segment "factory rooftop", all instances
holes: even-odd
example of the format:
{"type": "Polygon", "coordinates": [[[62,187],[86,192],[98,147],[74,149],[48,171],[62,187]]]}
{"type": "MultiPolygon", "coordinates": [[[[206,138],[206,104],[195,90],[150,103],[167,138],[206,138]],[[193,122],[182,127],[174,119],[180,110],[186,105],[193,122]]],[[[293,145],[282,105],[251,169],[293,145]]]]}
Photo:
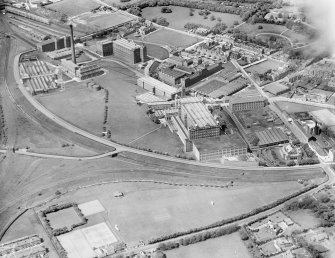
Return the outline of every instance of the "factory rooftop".
{"type": "Polygon", "coordinates": [[[237,97],[232,97],[231,99],[231,103],[234,104],[242,103],[257,102],[266,100],[262,97],[262,96],[258,95],[260,96],[253,96],[237,97]]]}
{"type": "Polygon", "coordinates": [[[283,131],[279,128],[272,128],[266,130],[257,132],[255,133],[259,140],[258,146],[266,146],[273,145],[288,141],[288,138],[283,131]]]}
{"type": "Polygon", "coordinates": [[[194,140],[194,144],[200,152],[214,151],[223,149],[232,148],[243,148],[243,147],[247,148],[247,145],[242,138],[238,133],[233,133],[235,134],[226,135],[222,135],[215,137],[203,138],[194,140]]]}
{"type": "Polygon", "coordinates": [[[112,43],[118,44],[116,45],[120,45],[130,50],[133,50],[140,47],[141,46],[135,43],[135,42],[122,38],[116,40],[112,43]]]}
{"type": "Polygon", "coordinates": [[[322,110],[318,110],[309,112],[316,120],[327,126],[332,127],[330,126],[335,126],[335,114],[330,111],[331,110],[325,109],[320,109],[322,110]]]}
{"type": "Polygon", "coordinates": [[[191,98],[185,98],[180,100],[183,109],[185,113],[189,117],[192,124],[191,126],[203,128],[204,127],[213,126],[217,126],[217,123],[207,108],[201,101],[199,98],[193,97],[189,97],[191,98]]]}

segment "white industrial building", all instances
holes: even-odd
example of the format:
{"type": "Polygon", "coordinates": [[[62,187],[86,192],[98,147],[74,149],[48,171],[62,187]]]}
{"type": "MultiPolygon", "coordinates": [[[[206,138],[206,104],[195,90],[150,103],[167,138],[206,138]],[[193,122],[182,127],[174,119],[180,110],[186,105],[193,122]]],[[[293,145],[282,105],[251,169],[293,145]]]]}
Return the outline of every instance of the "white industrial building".
{"type": "Polygon", "coordinates": [[[166,97],[170,99],[174,98],[174,97],[179,91],[179,89],[166,84],[158,80],[151,77],[142,77],[137,80],[137,85],[144,89],[145,89],[154,93],[155,95],[160,96],[166,97]]]}

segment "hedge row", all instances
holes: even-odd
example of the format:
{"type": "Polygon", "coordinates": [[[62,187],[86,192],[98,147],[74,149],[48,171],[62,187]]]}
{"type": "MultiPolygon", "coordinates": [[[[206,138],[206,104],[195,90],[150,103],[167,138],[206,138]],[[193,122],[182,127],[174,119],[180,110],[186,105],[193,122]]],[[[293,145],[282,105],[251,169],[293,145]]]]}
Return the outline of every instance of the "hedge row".
{"type": "Polygon", "coordinates": [[[247,213],[242,214],[231,218],[221,220],[212,224],[205,226],[197,228],[194,228],[186,231],[178,232],[168,235],[163,236],[149,240],[148,243],[151,244],[162,242],[171,239],[202,231],[219,227],[239,221],[258,214],[265,211],[269,210],[277,206],[282,204],[287,201],[300,195],[313,189],[317,187],[317,185],[313,184],[278,200],[269,204],[255,209],[247,213]]]}
{"type": "Polygon", "coordinates": [[[178,241],[171,241],[166,243],[162,243],[158,245],[158,250],[164,251],[174,249],[179,247],[180,245],[185,246],[192,244],[194,244],[200,242],[205,241],[208,239],[220,237],[222,236],[231,234],[238,231],[241,227],[236,224],[232,225],[226,227],[218,228],[214,230],[210,230],[193,235],[182,238],[177,242],[178,241]]]}
{"type": "Polygon", "coordinates": [[[75,228],[86,224],[88,220],[87,219],[81,211],[76,203],[65,203],[67,204],[55,205],[50,206],[44,210],[39,212],[40,218],[44,221],[47,233],[51,236],[57,236],[71,231],[75,228]],[[81,219],[81,222],[71,225],[71,228],[64,227],[62,228],[57,229],[53,229],[50,224],[50,221],[48,220],[46,215],[50,213],[56,212],[60,210],[66,209],[72,207],[73,207],[77,214],[81,219]]]}

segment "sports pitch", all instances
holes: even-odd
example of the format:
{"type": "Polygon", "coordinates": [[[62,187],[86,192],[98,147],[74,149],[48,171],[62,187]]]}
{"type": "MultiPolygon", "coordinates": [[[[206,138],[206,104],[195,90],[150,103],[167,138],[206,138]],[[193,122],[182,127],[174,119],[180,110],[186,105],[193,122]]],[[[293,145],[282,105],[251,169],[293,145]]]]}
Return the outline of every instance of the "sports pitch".
{"type": "Polygon", "coordinates": [[[78,230],[73,231],[57,237],[63,247],[67,252],[69,258],[90,258],[98,256],[93,250],[110,244],[116,243],[118,240],[114,235],[105,222],[98,224],[78,230]]]}
{"type": "Polygon", "coordinates": [[[81,221],[81,219],[73,208],[74,207],[71,207],[69,208],[50,213],[47,214],[47,218],[50,222],[51,227],[54,229],[59,229],[64,227],[71,228],[71,225],[82,222],[81,221]]]}
{"type": "MultiPolygon", "coordinates": [[[[98,186],[79,190],[72,195],[62,197],[62,201],[84,202],[89,199],[96,198],[105,207],[109,225],[113,225],[117,224],[120,231],[117,232],[118,238],[130,245],[137,244],[139,240],[145,241],[152,238],[210,224],[222,219],[232,217],[269,203],[300,189],[301,185],[296,182],[287,182],[284,184],[278,183],[254,184],[247,187],[236,187],[223,189],[192,187],[179,187],[148,183],[121,183],[98,186]],[[125,194],[125,198],[115,198],[112,193],[116,191],[121,191],[125,194]],[[214,200],[215,206],[211,205],[210,200],[214,200]]],[[[101,216],[98,216],[100,219],[97,223],[101,222],[101,216]]]]}
{"type": "Polygon", "coordinates": [[[126,23],[135,19],[131,16],[125,13],[120,11],[115,11],[117,12],[101,12],[93,14],[91,13],[85,13],[81,15],[74,19],[73,20],[75,23],[80,24],[87,25],[93,27],[98,30],[102,30],[118,25],[126,23]]]}

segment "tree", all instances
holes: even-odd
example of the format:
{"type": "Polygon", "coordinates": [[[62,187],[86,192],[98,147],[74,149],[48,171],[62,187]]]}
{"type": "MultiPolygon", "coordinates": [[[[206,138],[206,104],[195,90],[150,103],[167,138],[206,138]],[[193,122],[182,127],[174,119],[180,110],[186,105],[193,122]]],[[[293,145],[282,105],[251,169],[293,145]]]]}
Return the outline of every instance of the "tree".
{"type": "Polygon", "coordinates": [[[172,9],[168,7],[164,6],[166,7],[162,7],[161,10],[162,13],[172,13],[172,9]]]}
{"type": "Polygon", "coordinates": [[[236,26],[240,24],[239,23],[236,19],[233,24],[236,26]]]}
{"type": "Polygon", "coordinates": [[[156,251],[156,253],[155,251],[152,257],[155,258],[166,258],[166,254],[160,251],[156,251]]]}
{"type": "Polygon", "coordinates": [[[218,34],[222,33],[227,29],[227,25],[224,23],[220,22],[218,23],[214,26],[213,26],[211,30],[213,32],[211,33],[218,34]]]}
{"type": "Polygon", "coordinates": [[[169,22],[165,19],[167,18],[161,17],[156,17],[158,18],[154,18],[151,20],[159,25],[166,26],[166,27],[169,26],[169,22]]]}
{"type": "Polygon", "coordinates": [[[214,15],[211,15],[210,19],[212,20],[210,21],[214,21],[216,19],[214,15]]]}

